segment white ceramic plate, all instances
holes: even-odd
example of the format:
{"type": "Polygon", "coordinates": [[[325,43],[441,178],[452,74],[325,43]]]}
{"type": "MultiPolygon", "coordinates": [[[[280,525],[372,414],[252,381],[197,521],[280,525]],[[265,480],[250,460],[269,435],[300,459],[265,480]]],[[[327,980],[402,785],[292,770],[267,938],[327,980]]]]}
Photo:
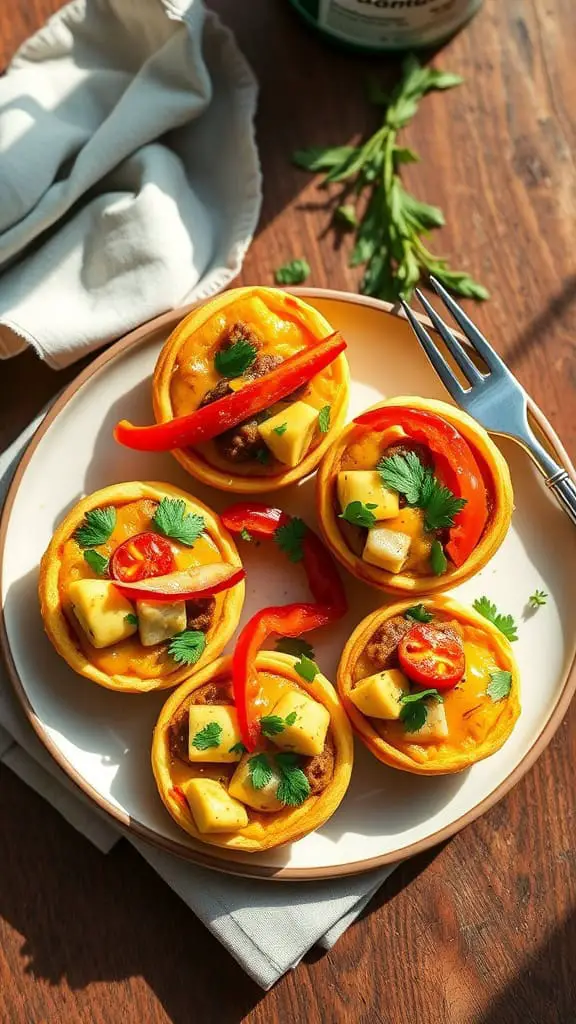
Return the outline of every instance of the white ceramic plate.
{"type": "MultiPolygon", "coordinates": [[[[576,673],[568,680],[576,645],[576,533],[549,495],[527,457],[509,441],[501,445],[511,467],[517,505],[511,531],[496,557],[478,576],[454,592],[465,603],[484,593],[518,620],[520,638],[515,648],[522,674],[522,715],[503,750],[459,775],[423,779],[380,765],[358,742],[352,784],[337,813],[321,830],[286,848],[247,856],[196,844],[175,826],[156,793],[149,761],[151,733],[165,694],[123,695],[100,688],[72,672],[53,649],[43,632],[36,593],[39,560],[58,521],[81,496],[107,484],[133,479],[167,480],[191,491],[219,510],[234,497],[196,484],[168,454],[143,454],[119,447],[112,438],[112,427],[122,416],[141,423],[151,421],[150,377],[161,345],[183,311],[146,324],[95,361],[64,394],[34,440],[14,482],[4,512],[0,545],[2,549],[3,648],[17,693],[39,737],[74,781],[121,825],[156,844],[196,861],[236,873],[302,879],[358,872],[414,853],[453,833],[501,797],[550,740],[576,685],[576,673]],[[526,612],[527,598],[537,587],[549,592],[549,602],[535,613],[526,612]]],[[[408,326],[382,303],[341,293],[299,289],[348,340],[352,385],[350,416],[383,397],[401,393],[446,398],[408,326]]],[[[242,622],[259,606],[307,596],[299,568],[290,569],[276,548],[241,546],[247,569],[247,597],[242,622]]],[[[350,611],[347,620],[312,637],[324,674],[333,679],[342,645],[359,620],[384,601],[380,594],[348,577],[350,611]]],[[[274,496],[272,501],[314,523],[312,478],[274,496]]],[[[545,419],[539,422],[560,459],[567,458],[545,419]]]]}

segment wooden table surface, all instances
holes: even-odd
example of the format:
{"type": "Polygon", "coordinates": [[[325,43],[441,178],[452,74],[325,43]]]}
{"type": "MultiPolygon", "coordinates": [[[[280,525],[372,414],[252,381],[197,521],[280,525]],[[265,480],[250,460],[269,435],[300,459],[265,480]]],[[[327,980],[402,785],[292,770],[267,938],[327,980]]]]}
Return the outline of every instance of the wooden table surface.
{"type": "MultiPolygon", "coordinates": [[[[574,706],[543,757],[506,799],[449,843],[400,867],[330,954],[312,953],[265,995],[258,988],[125,841],[103,857],[7,769],[0,769],[0,1024],[115,1024],[120,1020],[162,1024],[305,1021],[309,1024],[345,1021],[421,1024],[565,1024],[576,1020],[576,788],[574,780],[576,710],[574,706]]],[[[438,63],[467,77],[465,87],[429,98],[405,137],[424,158],[408,176],[419,196],[444,208],[448,223],[436,245],[490,288],[493,298],[473,313],[562,435],[572,457],[576,451],[575,271],[576,215],[576,76],[573,53],[576,13],[572,0],[510,0],[486,5],[479,17],[441,53],[438,63]]],[[[312,267],[311,284],[355,290],[359,275],[347,267],[347,244],[337,248],[322,232],[327,223],[322,198],[306,175],[291,167],[288,154],[298,145],[346,143],[372,122],[363,94],[367,71],[387,71],[393,60],[370,60],[329,48],[302,26],[284,0],[218,0],[213,4],[232,26],[261,83],[258,134],[264,174],[264,203],[260,225],[238,283],[271,283],[273,268],[287,259],[305,254],[312,267]]],[[[78,369],[56,374],[27,354],[0,366],[0,443],[3,447],[78,369]]],[[[0,5],[0,67],[5,67],[18,44],[60,6],[59,0],[14,0],[0,5]]]]}

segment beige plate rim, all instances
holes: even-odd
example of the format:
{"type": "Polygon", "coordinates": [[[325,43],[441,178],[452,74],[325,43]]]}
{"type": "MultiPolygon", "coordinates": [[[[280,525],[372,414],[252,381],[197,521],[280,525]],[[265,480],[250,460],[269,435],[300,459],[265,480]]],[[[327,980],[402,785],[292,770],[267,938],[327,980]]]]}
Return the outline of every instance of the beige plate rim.
{"type": "MultiPolygon", "coordinates": [[[[29,700],[12,658],[2,606],[0,610],[0,648],[13,688],[26,717],[40,740],[59,766],[79,789],[109,817],[120,831],[146,841],[159,848],[197,864],[234,875],[280,881],[305,881],[359,874],[418,854],[446,840],[483,814],[507,794],[529,769],[550,742],[561,722],[576,689],[576,659],[571,665],[561,686],[555,706],[543,729],[518,765],[492,793],[468,812],[424,839],[379,856],[333,867],[305,868],[268,867],[250,863],[249,857],[225,851],[202,850],[164,837],[111,804],[80,775],[51,740],[29,700]]],[[[78,375],[54,403],[31,440],[18,466],[8,491],[0,520],[0,580],[9,518],[19,485],[34,451],[52,423],[83,384],[121,354],[145,341],[150,333],[162,328],[171,328],[198,303],[194,303],[148,321],[113,344],[78,375]]],[[[302,298],[334,300],[367,306],[395,316],[401,316],[400,307],[376,299],[338,290],[300,287],[289,289],[302,298]]],[[[538,406],[530,399],[530,411],[557,460],[575,477],[575,470],[558,436],[538,406]]],[[[432,326],[427,317],[418,317],[427,328],[432,326]]]]}

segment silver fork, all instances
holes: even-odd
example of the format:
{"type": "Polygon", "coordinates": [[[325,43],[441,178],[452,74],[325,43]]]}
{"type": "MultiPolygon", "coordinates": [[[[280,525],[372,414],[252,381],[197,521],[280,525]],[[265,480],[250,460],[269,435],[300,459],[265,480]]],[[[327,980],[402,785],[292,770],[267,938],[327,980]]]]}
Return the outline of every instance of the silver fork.
{"type": "Polygon", "coordinates": [[[469,384],[468,388],[463,387],[431,336],[421,324],[405,301],[401,300],[406,316],[429,359],[454,401],[483,425],[488,431],[514,439],[525,449],[544,477],[547,485],[571,520],[576,526],[576,487],[566,470],[556,463],[535,436],[528,422],[526,392],[485,338],[437,279],[431,276],[430,281],[468,340],[487,366],[488,373],[482,373],[472,360],[459,340],[418,288],[415,293],[437,331],[469,384]]]}

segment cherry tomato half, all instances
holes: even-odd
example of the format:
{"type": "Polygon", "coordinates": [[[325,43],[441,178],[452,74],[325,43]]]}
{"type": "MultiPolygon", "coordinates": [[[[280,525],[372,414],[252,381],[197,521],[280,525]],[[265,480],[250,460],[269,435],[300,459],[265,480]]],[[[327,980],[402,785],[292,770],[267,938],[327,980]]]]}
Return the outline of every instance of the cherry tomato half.
{"type": "Polygon", "coordinates": [[[465,668],[465,659],[463,643],[460,637],[451,629],[429,624],[423,624],[414,627],[405,634],[398,647],[398,654],[401,667],[407,676],[417,684],[442,690],[448,689],[456,685],[463,676],[465,668]]]}
{"type": "Polygon", "coordinates": [[[169,574],[175,569],[175,563],[170,544],[165,538],[152,532],[143,532],[123,542],[113,553],[110,564],[112,577],[122,582],[129,583],[136,582],[147,578],[169,574]]]}

